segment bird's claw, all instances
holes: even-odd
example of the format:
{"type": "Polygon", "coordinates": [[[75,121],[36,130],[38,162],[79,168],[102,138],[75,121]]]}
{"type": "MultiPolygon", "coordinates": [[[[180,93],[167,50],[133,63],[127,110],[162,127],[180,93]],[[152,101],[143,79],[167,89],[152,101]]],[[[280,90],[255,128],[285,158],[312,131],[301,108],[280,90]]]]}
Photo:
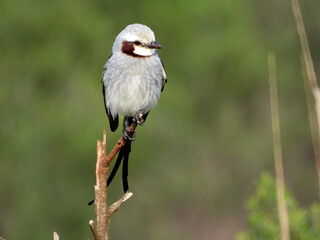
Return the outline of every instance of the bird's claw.
{"type": "Polygon", "coordinates": [[[142,110],[141,110],[137,112],[134,117],[134,121],[141,126],[143,126],[144,122],[143,114],[142,110]]]}
{"type": "MultiPolygon", "coordinates": [[[[123,137],[128,140],[133,141],[134,141],[136,136],[136,132],[134,130],[130,130],[130,127],[128,121],[125,121],[123,132],[123,137]]],[[[144,123],[144,117],[143,110],[139,110],[132,118],[133,122],[140,125],[141,127],[144,123]]]]}
{"type": "Polygon", "coordinates": [[[130,141],[134,141],[136,136],[136,132],[135,131],[131,131],[129,128],[125,128],[123,132],[123,137],[126,139],[130,141]]]}

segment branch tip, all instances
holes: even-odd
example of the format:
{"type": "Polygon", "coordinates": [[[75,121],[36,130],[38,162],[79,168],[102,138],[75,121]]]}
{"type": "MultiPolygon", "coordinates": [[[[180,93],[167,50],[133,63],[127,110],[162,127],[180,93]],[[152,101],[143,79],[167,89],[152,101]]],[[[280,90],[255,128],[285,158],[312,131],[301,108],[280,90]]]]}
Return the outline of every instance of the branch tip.
{"type": "Polygon", "coordinates": [[[110,216],[117,211],[118,211],[122,204],[130,198],[133,194],[132,192],[128,192],[130,193],[125,193],[119,200],[114,203],[109,207],[108,206],[108,211],[110,215],[110,216]]]}
{"type": "Polygon", "coordinates": [[[131,192],[127,193],[123,196],[122,201],[123,202],[127,201],[127,200],[134,195],[132,194],[134,193],[131,192]]]}

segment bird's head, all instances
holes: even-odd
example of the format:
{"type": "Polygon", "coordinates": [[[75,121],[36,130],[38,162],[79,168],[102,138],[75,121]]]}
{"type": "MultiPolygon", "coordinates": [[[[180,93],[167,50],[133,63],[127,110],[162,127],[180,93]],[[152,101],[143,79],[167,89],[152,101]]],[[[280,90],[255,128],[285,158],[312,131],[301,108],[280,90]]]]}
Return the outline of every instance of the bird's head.
{"type": "Polygon", "coordinates": [[[154,55],[156,53],[156,49],[160,49],[163,47],[155,41],[155,36],[152,30],[148,27],[144,25],[140,24],[130,24],[117,36],[113,46],[113,53],[119,51],[125,54],[130,55],[134,57],[146,57],[154,55]]]}

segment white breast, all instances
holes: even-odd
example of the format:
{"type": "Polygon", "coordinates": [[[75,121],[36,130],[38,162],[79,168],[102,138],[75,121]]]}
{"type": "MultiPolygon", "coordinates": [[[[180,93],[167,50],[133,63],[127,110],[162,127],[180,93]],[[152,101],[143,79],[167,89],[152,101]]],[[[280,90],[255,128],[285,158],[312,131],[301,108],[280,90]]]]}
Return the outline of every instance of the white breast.
{"type": "Polygon", "coordinates": [[[156,106],[160,96],[162,79],[162,66],[158,57],[154,56],[143,58],[136,58],[131,56],[127,56],[121,53],[121,55],[115,55],[110,58],[106,65],[106,70],[104,74],[103,81],[105,88],[106,106],[114,117],[118,114],[125,116],[133,116],[137,111],[142,110],[146,113],[156,106]]]}

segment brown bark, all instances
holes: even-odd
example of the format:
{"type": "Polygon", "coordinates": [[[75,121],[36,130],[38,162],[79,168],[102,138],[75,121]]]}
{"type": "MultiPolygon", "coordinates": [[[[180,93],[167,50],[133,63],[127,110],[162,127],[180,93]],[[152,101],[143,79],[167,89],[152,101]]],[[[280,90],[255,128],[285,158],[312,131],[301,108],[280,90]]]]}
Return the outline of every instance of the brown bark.
{"type": "MultiPolygon", "coordinates": [[[[95,196],[95,200],[96,222],[90,220],[89,224],[93,234],[95,240],[109,240],[109,225],[111,218],[112,214],[116,212],[124,202],[132,196],[132,193],[125,193],[118,201],[113,203],[109,208],[107,202],[107,181],[109,166],[110,163],[124,145],[126,144],[127,140],[123,137],[120,138],[108,155],[106,153],[106,129],[104,129],[103,136],[103,141],[97,140],[97,150],[96,175],[95,196]]],[[[136,127],[137,127],[137,123],[133,122],[129,128],[129,132],[133,135],[136,127]]]]}

